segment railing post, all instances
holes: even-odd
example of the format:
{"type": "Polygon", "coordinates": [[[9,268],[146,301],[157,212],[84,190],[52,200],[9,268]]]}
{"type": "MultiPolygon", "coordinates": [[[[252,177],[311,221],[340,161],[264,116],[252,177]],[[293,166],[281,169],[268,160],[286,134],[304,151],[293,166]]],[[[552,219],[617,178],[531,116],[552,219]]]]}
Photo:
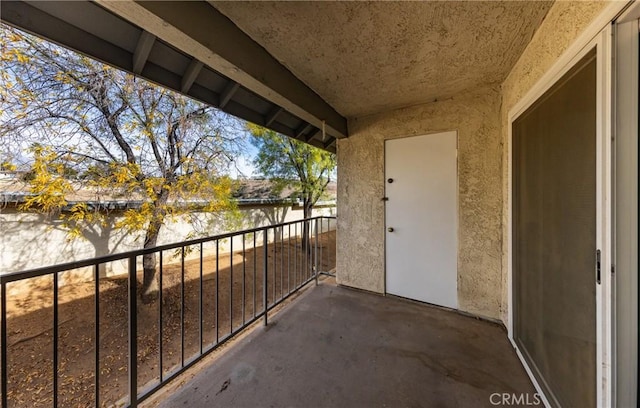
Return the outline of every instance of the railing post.
{"type": "Polygon", "coordinates": [[[180,312],[180,362],[182,368],[185,364],[185,352],[184,348],[185,338],[185,248],[183,245],[181,248],[181,270],[180,293],[180,299],[181,303],[180,312]]]}
{"type": "Polygon", "coordinates": [[[128,284],[129,288],[128,301],[128,317],[129,323],[128,327],[129,347],[128,365],[129,385],[129,397],[130,407],[134,408],[137,407],[137,283],[136,256],[132,256],[128,258],[128,284]]]}
{"type": "Polygon", "coordinates": [[[95,406],[100,407],[100,295],[100,264],[96,263],[94,267],[94,294],[95,300],[94,304],[95,324],[94,332],[95,340],[95,353],[94,357],[95,359],[94,364],[95,368],[95,406]]]}
{"type": "Polygon", "coordinates": [[[0,330],[1,352],[2,367],[1,368],[1,387],[0,385],[2,396],[2,408],[6,408],[8,405],[8,397],[7,393],[8,387],[8,372],[7,351],[8,347],[7,340],[7,310],[6,287],[6,283],[1,281],[0,292],[0,304],[1,302],[0,311],[0,330]]]}
{"type": "Polygon", "coordinates": [[[319,278],[318,269],[318,237],[319,239],[318,230],[318,218],[316,218],[314,224],[315,232],[314,253],[314,259],[315,277],[315,281],[316,287],[318,284],[318,276],[319,278]]]}
{"type": "Polygon", "coordinates": [[[267,298],[268,288],[267,290],[268,282],[267,274],[268,266],[268,229],[265,229],[263,235],[263,294],[264,316],[264,326],[268,325],[268,302],[267,298]]]}
{"type": "Polygon", "coordinates": [[[58,407],[58,370],[59,366],[58,357],[59,317],[58,297],[59,287],[59,273],[55,272],[53,275],[53,392],[53,406],[58,407]]]}
{"type": "Polygon", "coordinates": [[[163,355],[163,321],[164,323],[163,314],[163,251],[159,251],[159,271],[158,282],[159,286],[158,299],[158,346],[158,367],[160,382],[163,382],[164,378],[163,355]]]}
{"type": "Polygon", "coordinates": [[[216,289],[215,298],[215,307],[216,313],[215,317],[216,337],[216,346],[219,342],[219,311],[219,281],[220,283],[219,274],[219,238],[216,241],[216,266],[215,285],[216,289]]]}
{"type": "Polygon", "coordinates": [[[200,252],[199,257],[199,344],[200,354],[203,354],[203,337],[204,333],[203,320],[203,244],[201,241],[199,248],[200,252]]]}

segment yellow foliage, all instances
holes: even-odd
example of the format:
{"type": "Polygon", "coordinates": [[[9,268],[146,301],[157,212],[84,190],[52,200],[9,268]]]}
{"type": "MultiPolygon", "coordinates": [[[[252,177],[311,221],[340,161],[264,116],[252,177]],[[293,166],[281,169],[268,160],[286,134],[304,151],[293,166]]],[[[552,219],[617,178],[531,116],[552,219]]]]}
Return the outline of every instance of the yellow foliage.
{"type": "Polygon", "coordinates": [[[19,49],[20,48],[13,48],[5,52],[3,52],[3,58],[1,58],[5,61],[14,61],[18,62],[22,64],[26,64],[30,61],[30,57],[19,49]]]}
{"type": "Polygon", "coordinates": [[[20,207],[23,210],[35,210],[50,213],[60,211],[63,207],[67,205],[66,195],[73,191],[71,184],[63,176],[64,166],[52,164],[57,155],[49,148],[37,147],[34,150],[34,163],[32,169],[32,178],[29,183],[29,190],[30,194],[25,201],[20,207]]]}
{"type": "Polygon", "coordinates": [[[115,162],[109,164],[110,176],[103,179],[99,183],[104,187],[119,188],[127,192],[132,192],[139,187],[139,179],[141,172],[139,165],[134,163],[125,163],[115,162]]]}
{"type": "Polygon", "coordinates": [[[18,167],[14,164],[8,161],[5,161],[0,164],[0,169],[7,171],[15,171],[17,168],[18,167]]]}
{"type": "Polygon", "coordinates": [[[144,180],[143,185],[145,189],[145,193],[148,198],[153,200],[159,193],[167,181],[163,178],[150,177],[144,180]]]}
{"type": "Polygon", "coordinates": [[[78,203],[72,206],[70,210],[68,215],[61,217],[70,223],[83,223],[92,224],[98,221],[102,222],[103,216],[97,211],[89,209],[86,203],[82,202],[83,203],[78,203]]]}
{"type": "Polygon", "coordinates": [[[96,210],[91,210],[86,203],[77,203],[71,207],[68,214],[63,214],[61,217],[64,225],[67,229],[67,236],[68,240],[84,238],[83,228],[88,225],[92,225],[97,223],[102,224],[105,222],[105,215],[96,210]]]}

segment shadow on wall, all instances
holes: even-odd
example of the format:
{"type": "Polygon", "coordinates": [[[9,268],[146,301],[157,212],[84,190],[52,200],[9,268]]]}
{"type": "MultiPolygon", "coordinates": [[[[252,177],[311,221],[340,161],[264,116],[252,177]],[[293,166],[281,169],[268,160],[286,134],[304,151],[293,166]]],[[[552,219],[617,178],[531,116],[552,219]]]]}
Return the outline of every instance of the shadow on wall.
{"type": "MultiPolygon", "coordinates": [[[[33,259],[37,258],[36,265],[50,265],[69,262],[79,259],[98,257],[108,255],[117,251],[127,236],[122,233],[116,233],[115,226],[116,219],[106,216],[105,223],[98,225],[86,225],[82,227],[82,237],[74,238],[68,235],[69,229],[65,227],[61,220],[41,214],[33,213],[6,212],[0,215],[3,235],[0,241],[0,253],[2,257],[2,273],[14,272],[33,267],[33,259]],[[46,251],[42,248],[56,247],[55,251],[46,251]]],[[[106,265],[100,265],[100,276],[104,278],[107,274],[106,265]]]]}
{"type": "MultiPolygon", "coordinates": [[[[142,244],[139,236],[116,228],[117,216],[106,217],[104,225],[86,225],[83,229],[83,237],[70,238],[62,221],[42,214],[21,212],[10,209],[5,209],[0,212],[0,223],[4,232],[0,237],[0,273],[2,274],[97,257],[140,248],[142,244]]],[[[188,219],[168,223],[162,230],[158,244],[175,243],[189,239],[266,226],[302,219],[302,210],[288,205],[265,205],[242,208],[238,216],[230,217],[208,214],[194,214],[188,219]]],[[[127,260],[119,260],[100,265],[99,273],[100,277],[112,277],[127,272],[127,260]]],[[[60,277],[60,284],[64,285],[72,282],[93,280],[94,270],[89,267],[76,270],[60,277]]],[[[249,233],[246,243],[242,241],[242,236],[235,237],[232,242],[225,240],[220,240],[220,252],[225,253],[233,249],[253,246],[249,233]]],[[[291,230],[279,228],[269,234],[269,240],[280,240],[291,234],[297,235],[303,233],[295,230],[301,226],[297,224],[292,226],[291,230]]],[[[335,207],[319,207],[314,210],[314,215],[335,215],[335,207]]],[[[188,253],[186,259],[196,257],[198,253],[188,253]]]]}
{"type": "MultiPolygon", "coordinates": [[[[244,217],[241,223],[241,229],[251,229],[271,225],[278,224],[286,222],[287,215],[289,212],[290,206],[272,206],[270,207],[266,206],[264,207],[260,207],[249,210],[249,216],[244,217]]],[[[275,236],[279,236],[281,231],[280,229],[274,228],[275,236]]]]}
{"type": "Polygon", "coordinates": [[[283,207],[269,207],[259,208],[253,215],[252,219],[253,225],[249,227],[251,228],[264,225],[270,225],[284,223],[288,212],[290,207],[289,206],[283,207]]]}

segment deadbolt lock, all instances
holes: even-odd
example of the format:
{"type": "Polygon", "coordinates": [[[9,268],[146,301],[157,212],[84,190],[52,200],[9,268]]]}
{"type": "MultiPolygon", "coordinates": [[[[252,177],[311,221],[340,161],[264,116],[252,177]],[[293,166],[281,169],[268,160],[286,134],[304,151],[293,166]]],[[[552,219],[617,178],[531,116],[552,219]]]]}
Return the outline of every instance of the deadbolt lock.
{"type": "Polygon", "coordinates": [[[394,179],[393,178],[389,178],[387,181],[389,182],[387,183],[393,183],[394,181],[394,179]]]}
{"type": "Polygon", "coordinates": [[[394,232],[394,228],[390,227],[387,229],[389,233],[394,232]]]}

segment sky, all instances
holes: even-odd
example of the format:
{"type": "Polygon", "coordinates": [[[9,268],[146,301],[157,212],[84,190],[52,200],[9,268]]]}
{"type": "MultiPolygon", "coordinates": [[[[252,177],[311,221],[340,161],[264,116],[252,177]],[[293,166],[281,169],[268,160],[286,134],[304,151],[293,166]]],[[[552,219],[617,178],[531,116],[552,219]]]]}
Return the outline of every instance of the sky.
{"type": "Polygon", "coordinates": [[[238,157],[235,161],[235,167],[229,168],[229,174],[232,178],[236,179],[241,178],[249,178],[255,176],[257,176],[255,168],[252,163],[254,159],[257,152],[254,146],[248,143],[250,145],[247,153],[243,156],[238,157]]]}

